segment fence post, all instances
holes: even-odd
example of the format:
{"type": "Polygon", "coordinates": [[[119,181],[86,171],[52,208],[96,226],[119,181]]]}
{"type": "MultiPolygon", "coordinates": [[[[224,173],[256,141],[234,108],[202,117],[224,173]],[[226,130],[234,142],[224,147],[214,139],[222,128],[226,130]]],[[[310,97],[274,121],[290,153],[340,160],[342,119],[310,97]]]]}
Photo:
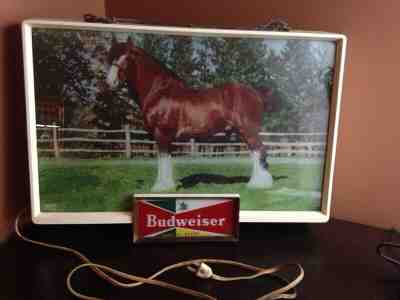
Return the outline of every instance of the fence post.
{"type": "Polygon", "coordinates": [[[130,126],[128,125],[124,125],[125,137],[125,150],[126,158],[128,159],[132,158],[131,157],[132,150],[131,143],[130,126]]]}
{"type": "Polygon", "coordinates": [[[196,149],[195,142],[194,138],[191,138],[190,141],[190,150],[191,156],[195,156],[196,152],[196,149]]]}
{"type": "Polygon", "coordinates": [[[53,146],[55,158],[59,158],[60,157],[60,153],[59,149],[57,133],[57,127],[55,123],[53,123],[52,132],[53,142],[53,146]]]}

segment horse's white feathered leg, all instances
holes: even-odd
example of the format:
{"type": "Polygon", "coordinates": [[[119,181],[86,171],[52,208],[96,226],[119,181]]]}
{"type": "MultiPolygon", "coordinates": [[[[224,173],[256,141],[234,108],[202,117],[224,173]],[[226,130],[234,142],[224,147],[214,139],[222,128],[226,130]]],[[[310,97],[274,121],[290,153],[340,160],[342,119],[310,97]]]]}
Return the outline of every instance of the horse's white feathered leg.
{"type": "Polygon", "coordinates": [[[251,158],[253,162],[253,168],[251,177],[247,185],[250,188],[268,188],[272,187],[273,181],[273,179],[270,173],[262,165],[260,161],[260,152],[258,151],[252,151],[251,154],[251,158]]]}
{"type": "Polygon", "coordinates": [[[167,153],[159,153],[158,158],[158,172],[156,181],[151,190],[154,191],[164,191],[168,190],[176,188],[175,187],[175,185],[173,175],[173,171],[171,155],[167,153]]]}

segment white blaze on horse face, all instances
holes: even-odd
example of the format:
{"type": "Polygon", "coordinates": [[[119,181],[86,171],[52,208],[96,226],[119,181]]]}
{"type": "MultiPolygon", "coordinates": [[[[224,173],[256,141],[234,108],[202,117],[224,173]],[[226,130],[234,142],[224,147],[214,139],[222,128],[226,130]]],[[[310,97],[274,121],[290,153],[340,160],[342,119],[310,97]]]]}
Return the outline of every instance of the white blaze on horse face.
{"type": "Polygon", "coordinates": [[[176,188],[175,187],[175,185],[173,176],[173,172],[171,155],[167,153],[159,153],[158,160],[158,173],[156,181],[152,188],[152,191],[164,191],[168,190],[176,188]]]}
{"type": "Polygon", "coordinates": [[[251,158],[253,162],[253,168],[251,177],[247,185],[250,188],[268,188],[272,187],[273,181],[273,179],[271,175],[262,165],[260,161],[261,156],[259,151],[252,151],[251,154],[251,158]]]}
{"type": "Polygon", "coordinates": [[[127,56],[126,55],[122,55],[118,60],[117,62],[112,64],[109,70],[107,75],[106,82],[111,88],[115,88],[118,84],[119,82],[118,73],[120,68],[122,68],[122,67],[125,62],[127,56]]]}
{"type": "Polygon", "coordinates": [[[111,88],[113,88],[117,86],[118,82],[118,68],[116,65],[112,65],[109,70],[107,75],[106,82],[111,88]]]}

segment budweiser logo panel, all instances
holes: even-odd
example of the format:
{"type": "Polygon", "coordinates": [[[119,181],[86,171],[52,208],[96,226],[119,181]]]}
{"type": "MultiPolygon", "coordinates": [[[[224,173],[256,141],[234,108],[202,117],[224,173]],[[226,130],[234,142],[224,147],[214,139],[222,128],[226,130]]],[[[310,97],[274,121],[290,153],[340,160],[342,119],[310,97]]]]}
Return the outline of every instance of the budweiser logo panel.
{"type": "Polygon", "coordinates": [[[239,195],[178,195],[135,195],[134,206],[134,241],[196,241],[213,240],[230,241],[238,239],[239,195]]]}

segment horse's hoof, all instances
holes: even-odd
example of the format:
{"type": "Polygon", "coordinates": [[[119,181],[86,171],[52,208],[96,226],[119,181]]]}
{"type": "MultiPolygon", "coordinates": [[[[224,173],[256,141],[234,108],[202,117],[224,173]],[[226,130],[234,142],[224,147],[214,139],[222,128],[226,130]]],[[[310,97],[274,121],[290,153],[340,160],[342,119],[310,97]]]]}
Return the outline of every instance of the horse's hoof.
{"type": "Polygon", "coordinates": [[[267,189],[272,187],[273,185],[273,183],[271,182],[249,182],[247,185],[248,188],[253,189],[267,189]]]}
{"type": "Polygon", "coordinates": [[[247,187],[253,189],[262,189],[271,188],[273,185],[273,178],[269,172],[265,170],[262,171],[264,172],[261,172],[255,175],[254,173],[249,182],[247,183],[247,187]]]}
{"type": "Polygon", "coordinates": [[[267,189],[272,187],[274,185],[271,183],[255,183],[249,182],[247,185],[248,188],[251,189],[267,189]]]}

